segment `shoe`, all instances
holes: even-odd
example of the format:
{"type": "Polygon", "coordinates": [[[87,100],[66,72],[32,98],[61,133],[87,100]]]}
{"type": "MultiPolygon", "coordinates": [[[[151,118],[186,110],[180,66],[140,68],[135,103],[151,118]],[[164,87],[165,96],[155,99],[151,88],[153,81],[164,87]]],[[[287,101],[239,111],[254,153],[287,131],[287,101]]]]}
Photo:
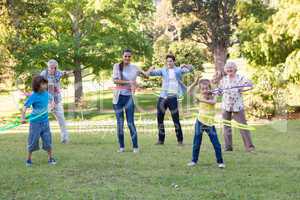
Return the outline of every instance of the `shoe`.
{"type": "Polygon", "coordinates": [[[251,152],[255,151],[255,147],[253,146],[252,146],[247,149],[246,150],[247,152],[251,152]]]}
{"type": "Polygon", "coordinates": [[[231,147],[226,147],[228,148],[225,148],[225,151],[229,152],[227,151],[233,151],[233,148],[231,147]]]}
{"type": "Polygon", "coordinates": [[[29,167],[33,166],[32,165],[32,160],[27,160],[26,162],[26,166],[29,167]]]}
{"type": "Polygon", "coordinates": [[[181,140],[179,143],[178,141],[178,146],[184,146],[183,142],[181,140]]]}
{"type": "Polygon", "coordinates": [[[56,160],[54,158],[50,158],[48,161],[48,164],[51,165],[56,165],[56,160]]]}
{"type": "Polygon", "coordinates": [[[116,152],[121,153],[125,152],[125,149],[123,148],[121,148],[116,152]]]}
{"type": "Polygon", "coordinates": [[[160,141],[159,141],[154,145],[164,145],[164,142],[160,141]]]}
{"type": "Polygon", "coordinates": [[[197,163],[193,161],[192,161],[188,163],[187,166],[192,167],[197,165],[197,163]]]}
{"type": "Polygon", "coordinates": [[[133,148],[133,153],[139,153],[139,149],[137,148],[133,148]]]}
{"type": "Polygon", "coordinates": [[[224,169],[225,168],[225,164],[223,163],[219,163],[218,166],[219,168],[224,169]]]}

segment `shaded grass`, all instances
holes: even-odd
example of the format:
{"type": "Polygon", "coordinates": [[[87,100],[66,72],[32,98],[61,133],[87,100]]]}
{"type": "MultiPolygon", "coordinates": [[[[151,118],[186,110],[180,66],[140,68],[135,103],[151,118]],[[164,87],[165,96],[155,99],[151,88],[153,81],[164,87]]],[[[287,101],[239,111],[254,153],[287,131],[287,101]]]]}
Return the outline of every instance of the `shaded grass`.
{"type": "MultiPolygon", "coordinates": [[[[115,114],[113,110],[112,99],[112,91],[106,91],[92,92],[85,94],[83,106],[81,108],[75,109],[74,103],[65,103],[64,105],[65,111],[65,115],[68,120],[79,120],[83,119],[88,120],[95,120],[110,119],[115,118],[115,114]]],[[[156,109],[157,101],[159,97],[155,95],[150,92],[138,92],[135,96],[135,107],[136,112],[135,113],[137,117],[148,119],[156,119],[156,109]]],[[[185,96],[184,100],[179,102],[180,109],[182,114],[182,117],[186,118],[190,118],[192,116],[190,111],[198,105],[194,105],[191,98],[185,96]]]]}
{"type": "Polygon", "coordinates": [[[221,170],[216,167],[212,147],[207,136],[204,136],[199,165],[193,168],[185,167],[191,156],[192,132],[185,132],[185,147],[176,146],[175,135],[169,131],[165,146],[153,146],[156,139],[156,134],[139,134],[139,140],[142,151],[137,155],[130,152],[130,141],[127,133],[126,138],[127,152],[123,154],[116,153],[117,145],[115,135],[93,134],[71,134],[72,142],[67,145],[60,145],[58,135],[54,137],[54,149],[58,164],[54,166],[48,166],[45,153],[41,151],[34,154],[34,167],[26,168],[24,164],[26,141],[26,134],[0,135],[0,142],[0,199],[146,199],[224,199],[233,200],[248,199],[277,200],[300,199],[300,193],[298,185],[300,176],[299,171],[300,154],[298,146],[300,141],[299,128],[299,121],[290,121],[288,125],[288,132],[282,132],[269,126],[259,126],[253,136],[257,149],[256,153],[245,153],[240,136],[234,132],[234,152],[224,153],[224,159],[227,166],[226,170],[221,170]]]}

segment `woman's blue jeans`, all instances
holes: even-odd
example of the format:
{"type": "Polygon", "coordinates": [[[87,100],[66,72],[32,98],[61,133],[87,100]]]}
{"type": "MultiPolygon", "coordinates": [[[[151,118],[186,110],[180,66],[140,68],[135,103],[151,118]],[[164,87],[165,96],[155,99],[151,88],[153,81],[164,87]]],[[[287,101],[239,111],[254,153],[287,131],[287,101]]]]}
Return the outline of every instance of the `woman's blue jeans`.
{"type": "Polygon", "coordinates": [[[134,116],[135,108],[134,101],[132,96],[120,95],[119,98],[118,103],[113,105],[117,120],[117,132],[120,148],[124,148],[125,147],[124,140],[124,110],[126,115],[127,125],[130,131],[133,148],[138,148],[138,138],[136,129],[134,121],[134,116]]]}

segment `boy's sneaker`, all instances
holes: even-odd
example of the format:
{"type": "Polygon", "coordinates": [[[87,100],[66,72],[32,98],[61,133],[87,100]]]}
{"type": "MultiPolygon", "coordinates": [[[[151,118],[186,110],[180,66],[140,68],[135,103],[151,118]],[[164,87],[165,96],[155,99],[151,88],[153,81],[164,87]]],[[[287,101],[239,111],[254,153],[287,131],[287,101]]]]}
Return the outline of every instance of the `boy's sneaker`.
{"type": "Polygon", "coordinates": [[[192,161],[188,163],[187,166],[192,167],[197,165],[197,163],[192,161]]]}
{"type": "Polygon", "coordinates": [[[133,148],[133,153],[139,153],[139,149],[137,148],[133,148]]]}
{"type": "Polygon", "coordinates": [[[26,166],[29,167],[33,166],[32,165],[32,160],[27,160],[26,162],[26,166]]]}
{"type": "Polygon", "coordinates": [[[223,163],[219,163],[218,166],[219,168],[224,169],[225,168],[225,164],[223,163]]]}
{"type": "Polygon", "coordinates": [[[56,165],[56,160],[54,158],[50,158],[48,161],[48,164],[51,165],[56,165]]]}
{"type": "Polygon", "coordinates": [[[123,148],[121,148],[116,152],[121,153],[125,152],[125,149],[123,148]]]}

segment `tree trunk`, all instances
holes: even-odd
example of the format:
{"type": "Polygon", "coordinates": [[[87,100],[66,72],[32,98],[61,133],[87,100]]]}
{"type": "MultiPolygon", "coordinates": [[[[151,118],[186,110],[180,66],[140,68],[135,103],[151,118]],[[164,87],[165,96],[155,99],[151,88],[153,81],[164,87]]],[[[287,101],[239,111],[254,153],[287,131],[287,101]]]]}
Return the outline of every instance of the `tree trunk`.
{"type": "Polygon", "coordinates": [[[82,81],[82,76],[80,67],[80,63],[76,63],[76,69],[74,71],[74,82],[75,98],[75,105],[76,107],[80,104],[82,96],[83,96],[82,81]]]}
{"type": "Polygon", "coordinates": [[[81,62],[80,45],[81,37],[81,33],[79,27],[79,20],[81,11],[78,7],[78,9],[74,11],[74,14],[70,12],[68,13],[72,22],[72,31],[74,39],[74,62],[75,66],[74,75],[75,103],[76,108],[78,108],[80,105],[82,99],[83,93],[82,79],[81,62]]]}
{"type": "Polygon", "coordinates": [[[74,83],[75,99],[75,106],[78,107],[81,101],[81,99],[83,95],[82,77],[82,74],[80,65],[80,61],[79,59],[75,59],[75,63],[76,67],[74,71],[74,83]]]}
{"type": "Polygon", "coordinates": [[[224,66],[226,62],[227,58],[227,47],[226,49],[225,45],[219,44],[218,45],[217,44],[213,50],[213,52],[215,67],[215,71],[217,72],[221,72],[219,73],[224,74],[224,66]]]}

